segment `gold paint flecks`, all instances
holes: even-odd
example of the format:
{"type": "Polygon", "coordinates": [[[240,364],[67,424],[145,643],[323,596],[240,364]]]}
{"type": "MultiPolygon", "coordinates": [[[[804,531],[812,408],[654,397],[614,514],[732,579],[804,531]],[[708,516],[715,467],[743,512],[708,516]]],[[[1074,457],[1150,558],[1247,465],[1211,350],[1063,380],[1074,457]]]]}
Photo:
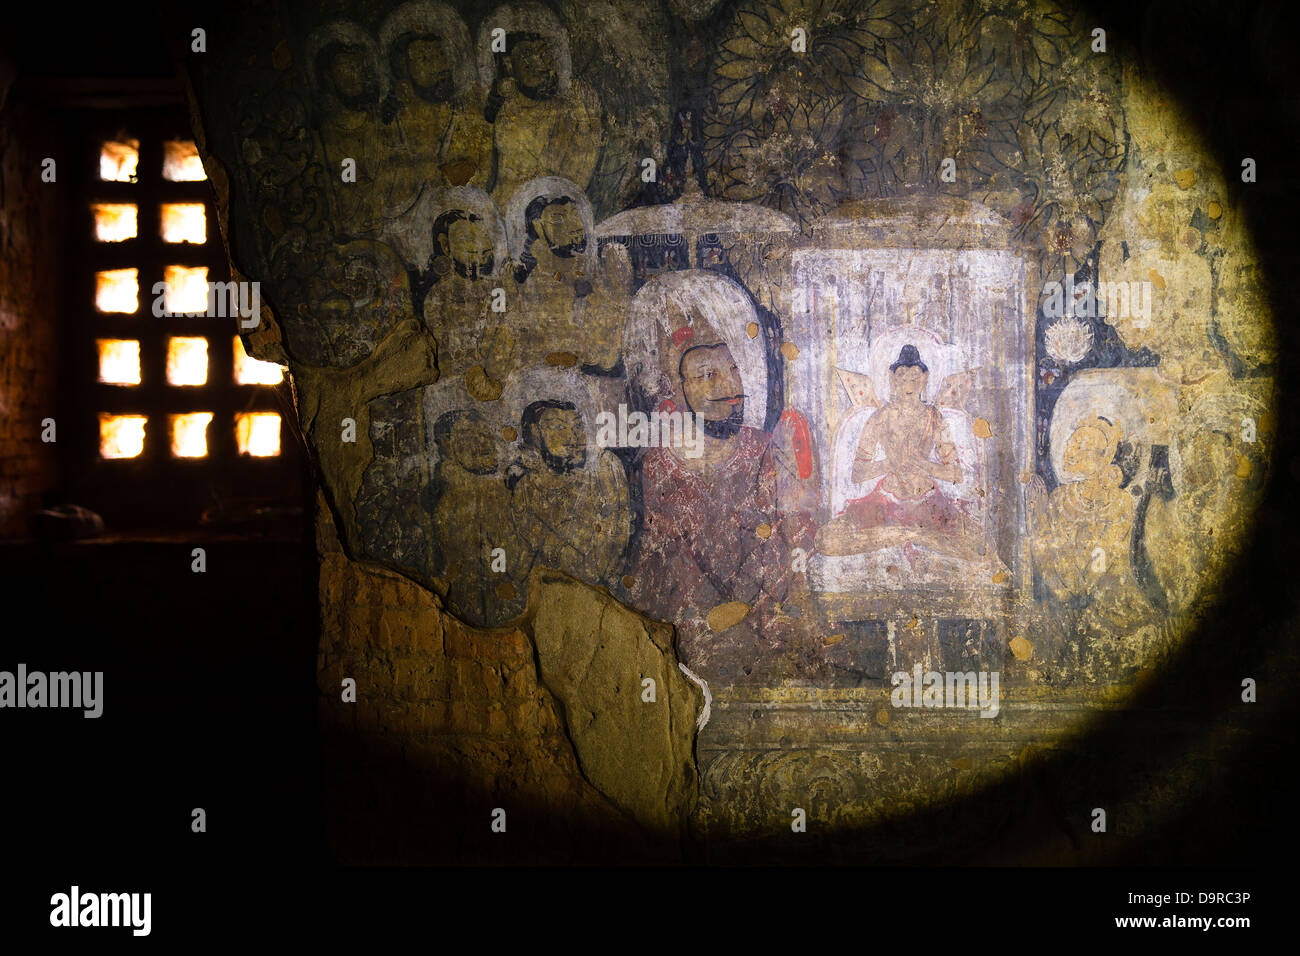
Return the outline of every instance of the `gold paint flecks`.
{"type": "Polygon", "coordinates": [[[481,366],[474,366],[466,372],[465,379],[467,392],[478,401],[494,401],[500,398],[503,390],[502,383],[489,377],[481,366]]]}
{"type": "Polygon", "coordinates": [[[1009,646],[1014,656],[1020,660],[1028,660],[1032,658],[1033,650],[1033,645],[1026,639],[1022,637],[1016,637],[1009,642],[1009,646]]]}
{"type": "Polygon", "coordinates": [[[707,615],[706,622],[712,632],[721,632],[739,623],[750,611],[750,606],[744,602],[738,601],[732,601],[715,606],[707,615]]]}

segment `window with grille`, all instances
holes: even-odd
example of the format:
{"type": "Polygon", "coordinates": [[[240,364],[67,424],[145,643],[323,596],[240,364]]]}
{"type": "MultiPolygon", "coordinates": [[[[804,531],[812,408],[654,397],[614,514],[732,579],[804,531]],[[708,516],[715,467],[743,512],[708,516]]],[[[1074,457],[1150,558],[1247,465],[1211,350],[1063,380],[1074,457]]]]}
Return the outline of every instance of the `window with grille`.
{"type": "Polygon", "coordinates": [[[195,147],[183,108],[95,111],[86,118],[78,145],[80,200],[74,204],[68,273],[67,416],[75,434],[58,436],[68,455],[74,500],[100,512],[114,526],[187,526],[228,501],[281,503],[297,497],[299,472],[284,368],[248,357],[238,333],[239,317],[228,306],[229,270],[215,215],[214,195],[195,147]]]}

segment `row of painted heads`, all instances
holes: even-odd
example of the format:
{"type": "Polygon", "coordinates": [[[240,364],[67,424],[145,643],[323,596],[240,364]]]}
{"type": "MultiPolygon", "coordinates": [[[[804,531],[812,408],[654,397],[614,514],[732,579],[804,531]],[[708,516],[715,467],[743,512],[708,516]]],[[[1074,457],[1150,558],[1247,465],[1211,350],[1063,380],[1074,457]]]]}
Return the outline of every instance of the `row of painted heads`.
{"type": "Polygon", "coordinates": [[[433,423],[432,436],[440,460],[452,462],[470,474],[483,477],[502,475],[503,443],[519,436],[526,452],[536,456],[541,465],[558,475],[583,471],[589,460],[589,436],[584,414],[572,400],[549,398],[530,402],[520,415],[518,432],[513,426],[499,427],[477,408],[461,408],[442,413],[433,423]]]}
{"type": "Polygon", "coordinates": [[[536,266],[535,247],[540,242],[556,259],[582,259],[583,271],[589,274],[595,269],[597,248],[592,207],[583,190],[569,179],[545,175],[524,183],[509,200],[504,221],[492,197],[477,187],[459,187],[449,190],[442,198],[441,210],[431,223],[432,256],[427,268],[437,278],[453,273],[472,279],[494,277],[504,273],[507,259],[516,265],[518,279],[524,278],[536,266]]]}
{"type": "MultiPolygon", "coordinates": [[[[656,276],[642,287],[630,305],[622,343],[633,404],[638,410],[699,415],[707,434],[727,438],[746,428],[764,428],[769,402],[769,386],[773,380],[761,336],[751,334],[757,318],[752,301],[736,282],[708,271],[689,270],[656,276]]],[[[602,408],[605,416],[619,414],[603,406],[598,389],[578,374],[538,368],[509,383],[502,408],[523,409],[517,421],[501,421],[474,406],[463,406],[457,381],[434,386],[426,397],[427,420],[435,423],[430,434],[438,457],[448,456],[472,474],[493,474],[501,466],[500,443],[522,439],[524,451],[536,454],[545,466],[558,474],[593,467],[598,450],[597,426],[602,408]],[[542,396],[529,402],[519,396],[542,396]],[[562,381],[546,377],[560,374],[562,381]]]]}
{"type": "MultiPolygon", "coordinates": [[[[509,240],[504,255],[501,248],[503,231],[498,211],[487,194],[471,186],[455,190],[472,200],[446,205],[431,223],[432,257],[427,269],[437,278],[452,274],[471,279],[489,278],[508,273],[503,258],[514,264],[514,277],[522,282],[537,265],[535,244],[540,241],[553,257],[563,260],[581,259],[584,270],[590,276],[601,257],[620,256],[630,269],[632,260],[621,240],[610,240],[603,249],[595,235],[590,202],[577,186],[558,177],[543,177],[522,186],[509,205],[509,240]],[[564,183],[557,189],[548,183],[564,183]]],[[[704,248],[710,264],[723,261],[726,255],[715,236],[706,236],[704,248]]],[[[669,243],[678,236],[667,234],[669,243]]]]}
{"type": "Polygon", "coordinates": [[[317,98],[333,98],[350,111],[375,110],[395,88],[408,85],[415,97],[432,104],[451,103],[462,107],[483,98],[484,93],[508,77],[522,95],[538,101],[567,93],[571,71],[567,31],[551,11],[536,3],[508,4],[499,8],[482,24],[475,58],[467,27],[453,8],[434,1],[403,4],[381,24],[377,37],[350,21],[334,21],[314,32],[308,40],[306,61],[317,98]]]}
{"type": "MultiPolygon", "coordinates": [[[[527,403],[520,417],[518,431],[512,425],[501,428],[475,407],[446,411],[437,417],[431,432],[440,459],[452,461],[470,474],[481,476],[501,474],[502,444],[520,437],[525,455],[535,456],[539,464],[559,476],[584,471],[597,453],[588,412],[570,399],[547,398],[527,403]]],[[[743,427],[745,406],[744,386],[736,363],[725,341],[685,347],[677,364],[682,396],[687,410],[702,417],[706,433],[720,438],[734,435],[743,427]]]]}

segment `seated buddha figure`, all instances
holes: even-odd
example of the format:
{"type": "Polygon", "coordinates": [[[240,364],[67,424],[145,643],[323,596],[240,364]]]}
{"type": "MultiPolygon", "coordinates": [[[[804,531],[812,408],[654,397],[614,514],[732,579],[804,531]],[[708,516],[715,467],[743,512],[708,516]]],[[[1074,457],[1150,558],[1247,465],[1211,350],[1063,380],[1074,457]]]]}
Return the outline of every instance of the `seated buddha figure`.
{"type": "Polygon", "coordinates": [[[822,528],[815,545],[819,552],[829,555],[858,554],[901,545],[910,558],[911,546],[970,561],[979,561],[987,549],[981,525],[939,483],[955,485],[963,481],[963,468],[951,430],[935,404],[923,402],[930,371],[915,346],[907,343],[889,368],[890,397],[864,424],[854,456],[851,477],[854,485],[867,489],[866,494],[848,500],[843,510],[822,528]]]}

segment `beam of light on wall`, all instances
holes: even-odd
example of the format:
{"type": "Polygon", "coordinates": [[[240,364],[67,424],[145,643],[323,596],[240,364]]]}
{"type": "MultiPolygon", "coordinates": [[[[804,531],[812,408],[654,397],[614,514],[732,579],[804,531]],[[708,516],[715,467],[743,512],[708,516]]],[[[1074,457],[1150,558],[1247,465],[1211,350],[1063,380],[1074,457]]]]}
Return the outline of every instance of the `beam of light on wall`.
{"type": "Polygon", "coordinates": [[[206,457],[207,453],[206,430],[213,417],[212,412],[198,412],[194,413],[170,415],[171,447],[173,456],[181,458],[197,458],[206,457]]]}
{"type": "Polygon", "coordinates": [[[205,181],[206,175],[194,141],[190,140],[168,140],[163,143],[164,150],[163,165],[163,178],[168,181],[179,182],[205,181]]]}
{"type": "Polygon", "coordinates": [[[207,309],[208,290],[207,277],[208,271],[206,267],[185,267],[171,264],[164,269],[166,311],[174,314],[193,313],[205,313],[207,309]]]}
{"type": "Polygon", "coordinates": [[[236,384],[245,385],[277,385],[283,380],[284,368],[277,364],[252,358],[247,354],[240,337],[236,336],[234,340],[234,376],[236,384]]]}
{"type": "Polygon", "coordinates": [[[175,386],[200,386],[206,384],[208,372],[207,339],[200,337],[170,337],[168,342],[166,372],[168,384],[175,386]]]}
{"type": "Polygon", "coordinates": [[[137,234],[137,207],[133,204],[102,204],[92,204],[95,221],[95,237],[98,242],[119,242],[135,238],[137,234]]]}
{"type": "Polygon", "coordinates": [[[236,436],[239,454],[257,457],[272,457],[280,455],[280,415],[276,413],[256,412],[258,413],[241,413],[236,416],[236,436]]]}
{"type": "Polygon", "coordinates": [[[140,415],[113,415],[102,412],[99,416],[100,428],[100,454],[102,458],[109,459],[133,458],[139,456],[143,449],[147,417],[140,415]]]}
{"type": "Polygon", "coordinates": [[[204,203],[168,203],[161,206],[161,228],[163,241],[169,243],[191,243],[202,244],[206,242],[206,220],[204,203]]]}
{"type": "Polygon", "coordinates": [[[134,314],[138,308],[138,270],[134,268],[103,271],[96,273],[96,307],[100,312],[134,314]]]}
{"type": "Polygon", "coordinates": [[[100,161],[100,177],[101,181],[122,182],[136,182],[139,154],[139,142],[136,138],[114,141],[107,141],[101,144],[100,161]]]}
{"type": "Polygon", "coordinates": [[[97,339],[97,346],[99,361],[99,379],[101,383],[121,385],[137,385],[141,382],[140,371],[140,343],[135,340],[97,339]]]}

